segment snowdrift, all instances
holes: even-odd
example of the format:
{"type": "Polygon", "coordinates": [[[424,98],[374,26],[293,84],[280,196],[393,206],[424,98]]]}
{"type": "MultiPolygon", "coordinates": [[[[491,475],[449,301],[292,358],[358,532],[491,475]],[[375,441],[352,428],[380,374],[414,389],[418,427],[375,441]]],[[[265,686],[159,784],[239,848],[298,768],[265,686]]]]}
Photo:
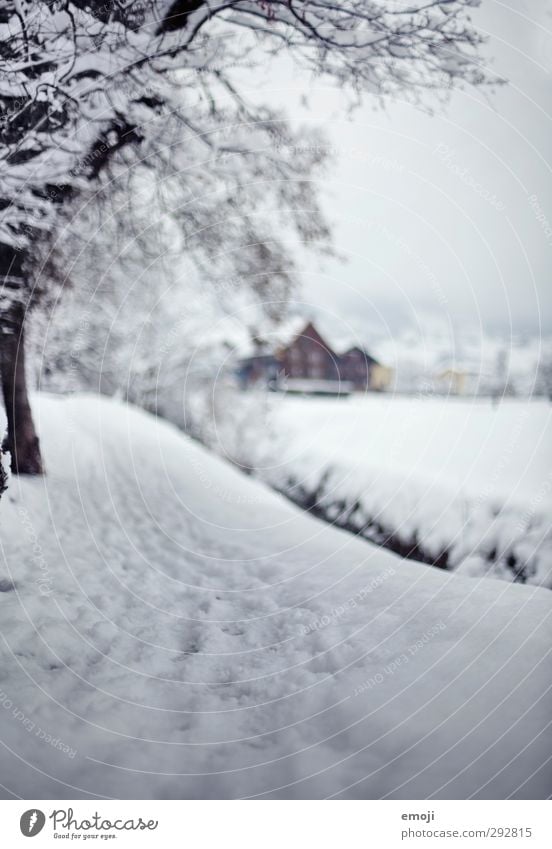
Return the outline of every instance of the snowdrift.
{"type": "Polygon", "coordinates": [[[44,479],[14,479],[0,504],[1,555],[0,596],[2,661],[0,669],[0,726],[3,795],[30,798],[233,798],[237,797],[454,798],[544,797],[549,794],[552,699],[548,690],[551,594],[540,588],[463,577],[406,561],[313,518],[213,456],[168,425],[116,402],[79,396],[35,399],[48,474],[44,479]]]}
{"type": "Polygon", "coordinates": [[[308,507],[326,520],[406,556],[475,577],[485,576],[552,588],[552,478],[552,407],[546,400],[530,401],[505,400],[496,408],[489,399],[449,399],[371,395],[338,400],[271,398],[272,431],[280,437],[278,455],[270,454],[269,440],[265,440],[258,463],[261,477],[298,504],[308,507]]]}

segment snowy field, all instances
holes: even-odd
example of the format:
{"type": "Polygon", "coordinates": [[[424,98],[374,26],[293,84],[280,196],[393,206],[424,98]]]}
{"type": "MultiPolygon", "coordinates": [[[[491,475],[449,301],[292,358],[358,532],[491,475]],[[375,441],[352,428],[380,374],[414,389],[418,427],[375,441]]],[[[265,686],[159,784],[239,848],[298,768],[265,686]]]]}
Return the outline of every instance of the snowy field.
{"type": "Polygon", "coordinates": [[[426,558],[468,575],[497,577],[552,587],[552,537],[550,529],[552,510],[552,405],[543,399],[532,401],[504,400],[496,407],[487,399],[413,398],[373,395],[340,399],[297,398],[274,396],[270,398],[271,431],[256,453],[261,476],[300,503],[316,504],[320,515],[378,542],[390,536],[407,550],[417,546],[426,558]]]}
{"type": "MultiPolygon", "coordinates": [[[[409,562],[309,516],[255,480],[247,478],[170,427],[133,408],[93,397],[35,398],[48,474],[44,479],[14,479],[0,504],[1,553],[0,578],[1,631],[0,720],[5,797],[45,798],[104,797],[149,798],[243,797],[456,798],[544,797],[550,789],[552,695],[548,692],[551,594],[534,586],[468,578],[409,562]]],[[[385,417],[370,400],[375,417],[365,419],[365,442],[378,457],[385,417]]],[[[450,458],[449,466],[475,498],[482,479],[450,458]]],[[[518,471],[510,479],[525,502],[533,487],[518,471]]],[[[427,451],[447,460],[443,442],[426,433],[427,451]]],[[[325,422],[338,450],[339,419],[324,413],[325,422]]],[[[483,418],[505,416],[506,411],[480,410],[483,418]]],[[[297,402],[314,414],[331,408],[297,402]]],[[[417,464],[431,476],[432,466],[420,456],[417,464]]]]}

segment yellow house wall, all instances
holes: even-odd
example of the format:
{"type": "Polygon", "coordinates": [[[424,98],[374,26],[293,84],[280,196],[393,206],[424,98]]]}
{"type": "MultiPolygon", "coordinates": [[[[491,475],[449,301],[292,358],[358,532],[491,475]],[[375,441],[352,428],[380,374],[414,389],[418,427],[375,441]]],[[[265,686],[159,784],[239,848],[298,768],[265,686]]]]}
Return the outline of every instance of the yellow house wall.
{"type": "Polygon", "coordinates": [[[393,370],[388,367],[380,365],[373,365],[371,369],[370,380],[370,388],[374,390],[386,390],[392,381],[393,374],[393,370]]]}

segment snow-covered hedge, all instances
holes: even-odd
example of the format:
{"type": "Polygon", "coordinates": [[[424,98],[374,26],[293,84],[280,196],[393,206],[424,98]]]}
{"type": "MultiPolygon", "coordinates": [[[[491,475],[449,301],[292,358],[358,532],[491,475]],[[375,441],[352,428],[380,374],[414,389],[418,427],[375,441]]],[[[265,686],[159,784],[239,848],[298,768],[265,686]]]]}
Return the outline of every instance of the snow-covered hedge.
{"type": "Polygon", "coordinates": [[[488,576],[552,587],[552,533],[550,522],[544,513],[503,507],[490,503],[477,503],[461,497],[451,498],[445,493],[432,499],[424,499],[421,491],[414,486],[397,498],[392,496],[392,486],[368,479],[362,485],[348,484],[347,468],[329,465],[316,479],[303,478],[299,472],[271,473],[267,477],[271,485],[296,503],[322,518],[392,550],[404,556],[442,568],[459,571],[475,577],[488,576]]]}
{"type": "Polygon", "coordinates": [[[277,449],[270,453],[266,439],[264,455],[256,446],[258,474],[274,488],[323,519],[387,547],[401,555],[473,576],[485,576],[552,587],[552,533],[549,520],[552,494],[549,457],[551,407],[545,402],[504,402],[498,409],[484,401],[379,397],[375,396],[342,400],[273,398],[271,440],[276,433],[277,449]]]}

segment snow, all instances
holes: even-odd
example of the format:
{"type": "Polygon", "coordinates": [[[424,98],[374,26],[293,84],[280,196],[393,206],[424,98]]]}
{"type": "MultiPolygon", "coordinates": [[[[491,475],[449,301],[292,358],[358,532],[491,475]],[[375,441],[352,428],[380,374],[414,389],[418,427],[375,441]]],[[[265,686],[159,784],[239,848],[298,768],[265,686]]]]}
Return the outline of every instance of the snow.
{"type": "Polygon", "coordinates": [[[47,798],[225,798],[246,797],[537,798],[548,794],[552,745],[548,729],[552,706],[547,686],[551,593],[535,587],[467,578],[408,562],[307,515],[257,481],[243,475],[165,423],[120,402],[79,395],[35,398],[48,474],[44,479],[13,479],[0,504],[2,661],[0,667],[0,734],[6,797],[47,798]]]}
{"type": "Polygon", "coordinates": [[[354,384],[348,381],[344,381],[323,379],[316,379],[286,378],[279,388],[287,393],[293,393],[311,395],[330,395],[339,397],[350,395],[354,390],[354,384]]]}
{"type": "Polygon", "coordinates": [[[552,405],[543,399],[533,401],[505,400],[495,407],[489,399],[444,399],[371,394],[347,399],[294,399],[271,395],[270,429],[265,429],[268,436],[255,451],[259,476],[301,503],[315,497],[322,512],[331,520],[377,540],[389,532],[406,544],[417,542],[432,559],[448,551],[448,567],[477,576],[486,574],[511,581],[515,579],[552,587],[552,537],[550,529],[552,502],[551,456],[552,432],[552,405]],[[278,440],[276,448],[271,448],[276,433],[278,440]]]}
{"type": "Polygon", "coordinates": [[[381,362],[394,368],[395,390],[413,392],[418,391],[425,395],[435,392],[443,392],[444,388],[436,379],[438,375],[449,369],[465,373],[469,379],[466,387],[470,394],[488,395],[495,393],[502,394],[505,384],[515,391],[517,395],[529,397],[542,390],[539,379],[539,367],[550,360],[552,353],[552,338],[540,334],[530,337],[495,337],[482,333],[463,331],[445,332],[437,324],[419,330],[411,329],[384,339],[371,338],[367,346],[381,362]]]}

